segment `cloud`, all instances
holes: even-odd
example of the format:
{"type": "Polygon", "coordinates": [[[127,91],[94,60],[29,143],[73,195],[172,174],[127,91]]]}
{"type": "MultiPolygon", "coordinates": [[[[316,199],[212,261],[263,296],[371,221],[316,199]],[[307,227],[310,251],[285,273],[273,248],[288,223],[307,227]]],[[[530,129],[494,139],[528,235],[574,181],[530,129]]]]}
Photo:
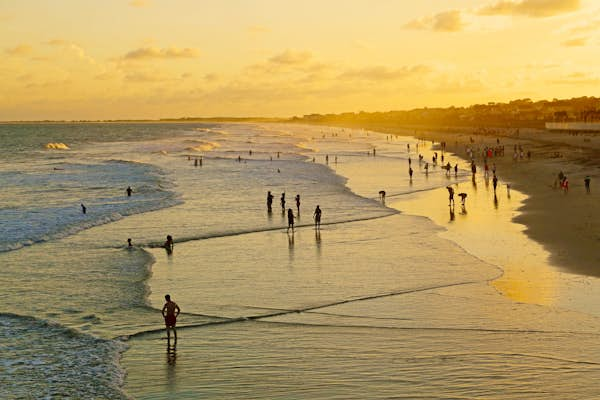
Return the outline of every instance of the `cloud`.
{"type": "Polygon", "coordinates": [[[304,64],[312,58],[312,54],[307,51],[299,51],[287,50],[268,59],[269,63],[278,64],[293,65],[304,64]]]}
{"type": "Polygon", "coordinates": [[[133,7],[140,8],[147,7],[151,5],[151,1],[147,0],[131,0],[128,4],[133,7]]]}
{"type": "Polygon", "coordinates": [[[567,47],[576,47],[585,46],[587,42],[588,38],[582,37],[580,38],[576,38],[568,40],[562,42],[561,45],[567,47]]]}
{"type": "Polygon", "coordinates": [[[271,32],[272,31],[268,28],[264,26],[260,25],[254,25],[247,27],[246,31],[252,34],[262,34],[271,32]]]}
{"type": "Polygon", "coordinates": [[[21,44],[12,48],[6,49],[5,48],[5,53],[12,56],[24,56],[29,55],[32,51],[32,47],[26,44],[21,44]]]}
{"type": "Polygon", "coordinates": [[[573,34],[585,34],[590,33],[596,31],[600,28],[600,19],[594,19],[581,24],[575,25],[565,30],[573,34]]]}
{"type": "Polygon", "coordinates": [[[596,85],[600,83],[600,79],[597,76],[582,72],[574,72],[564,76],[558,79],[549,81],[549,82],[554,84],[575,85],[596,85]]]}
{"type": "Polygon", "coordinates": [[[61,49],[64,51],[69,52],[76,56],[79,59],[87,62],[91,64],[96,64],[95,59],[90,56],[85,52],[83,48],[73,42],[61,39],[53,39],[42,43],[45,45],[61,49]]]}
{"type": "Polygon", "coordinates": [[[410,66],[406,66],[394,69],[383,66],[376,66],[359,69],[354,69],[348,70],[339,75],[339,78],[344,79],[350,79],[374,81],[386,81],[403,79],[429,72],[430,68],[423,65],[410,66]]]}
{"type": "Polygon", "coordinates": [[[581,7],[581,0],[501,0],[493,4],[484,7],[478,10],[477,14],[487,16],[492,15],[515,16],[523,16],[540,18],[549,17],[571,12],[576,11],[581,7]]]}
{"type": "Polygon", "coordinates": [[[413,20],[404,25],[404,28],[422,30],[429,30],[441,32],[454,32],[461,31],[465,26],[460,10],[451,10],[439,13],[432,16],[428,16],[413,20]]]}
{"type": "Polygon", "coordinates": [[[174,47],[164,48],[146,47],[133,50],[124,55],[121,59],[128,60],[162,59],[192,58],[199,56],[199,50],[192,48],[183,48],[179,49],[174,47]]]}
{"type": "Polygon", "coordinates": [[[214,82],[218,80],[219,80],[219,76],[217,74],[213,73],[208,73],[204,75],[203,79],[207,82],[214,82]]]}
{"type": "Polygon", "coordinates": [[[307,69],[309,69],[314,66],[310,61],[312,58],[312,54],[308,51],[297,51],[288,49],[267,59],[266,61],[251,65],[245,68],[246,72],[255,75],[263,75],[267,76],[292,71],[301,71],[307,69]]]}
{"type": "Polygon", "coordinates": [[[138,83],[142,83],[161,82],[169,80],[169,79],[164,77],[157,73],[140,71],[137,71],[128,73],[124,76],[124,80],[128,82],[138,83]]]}

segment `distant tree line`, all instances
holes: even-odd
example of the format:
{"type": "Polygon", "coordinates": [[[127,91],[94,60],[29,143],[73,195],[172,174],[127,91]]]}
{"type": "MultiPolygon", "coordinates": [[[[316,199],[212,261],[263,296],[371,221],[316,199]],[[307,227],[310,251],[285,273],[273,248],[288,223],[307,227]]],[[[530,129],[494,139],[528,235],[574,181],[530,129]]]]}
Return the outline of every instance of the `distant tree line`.
{"type": "Polygon", "coordinates": [[[424,108],[402,111],[374,112],[352,112],[337,114],[312,114],[291,118],[295,122],[305,122],[331,124],[357,125],[362,124],[390,126],[483,126],[544,128],[545,122],[600,122],[600,98],[592,97],[578,97],[580,98],[533,101],[529,98],[514,100],[507,103],[497,103],[477,104],[466,107],[424,108]]]}

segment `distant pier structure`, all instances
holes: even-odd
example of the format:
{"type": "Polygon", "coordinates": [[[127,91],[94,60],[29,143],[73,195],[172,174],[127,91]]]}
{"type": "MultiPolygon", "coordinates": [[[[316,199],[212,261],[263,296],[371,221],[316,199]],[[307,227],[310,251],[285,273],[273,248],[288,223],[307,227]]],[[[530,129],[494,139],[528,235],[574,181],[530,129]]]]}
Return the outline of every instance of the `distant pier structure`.
{"type": "Polygon", "coordinates": [[[557,131],[577,131],[596,132],[600,132],[600,122],[546,122],[544,127],[548,130],[557,131]]]}

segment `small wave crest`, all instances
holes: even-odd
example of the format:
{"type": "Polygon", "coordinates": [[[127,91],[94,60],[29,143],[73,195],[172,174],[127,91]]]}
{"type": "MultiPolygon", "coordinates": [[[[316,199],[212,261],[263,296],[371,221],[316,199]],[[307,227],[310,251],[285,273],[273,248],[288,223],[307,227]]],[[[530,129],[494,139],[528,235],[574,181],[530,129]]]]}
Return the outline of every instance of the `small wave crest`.
{"type": "Polygon", "coordinates": [[[195,140],[193,145],[186,148],[186,150],[190,151],[203,152],[207,152],[220,147],[219,143],[211,142],[207,141],[195,140]]]}
{"type": "Polygon", "coordinates": [[[69,150],[70,148],[69,146],[64,143],[60,142],[50,142],[45,145],[46,150],[47,149],[62,150],[69,150]]]}

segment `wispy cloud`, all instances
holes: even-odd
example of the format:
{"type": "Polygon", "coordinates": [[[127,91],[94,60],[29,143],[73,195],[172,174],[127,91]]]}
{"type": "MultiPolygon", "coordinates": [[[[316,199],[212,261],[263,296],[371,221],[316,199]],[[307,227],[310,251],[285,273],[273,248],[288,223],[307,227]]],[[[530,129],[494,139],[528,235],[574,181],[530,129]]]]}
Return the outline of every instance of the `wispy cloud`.
{"type": "Polygon", "coordinates": [[[413,20],[404,25],[404,28],[410,29],[427,30],[442,32],[455,32],[463,30],[465,26],[465,22],[463,20],[462,15],[460,10],[449,10],[433,15],[413,20]]]}
{"type": "MultiPolygon", "coordinates": [[[[567,27],[565,30],[566,31],[573,34],[586,34],[600,30],[600,19],[593,19],[588,21],[567,27]]],[[[600,10],[597,10],[596,13],[600,12],[600,10]]]]}
{"type": "Polygon", "coordinates": [[[271,30],[267,27],[260,25],[251,25],[253,26],[248,26],[246,29],[247,32],[253,34],[263,34],[271,32],[271,30]]]}
{"type": "Polygon", "coordinates": [[[73,42],[67,40],[59,39],[54,39],[44,42],[43,44],[53,47],[59,48],[69,52],[75,55],[79,59],[87,62],[91,64],[95,64],[96,62],[93,58],[86,53],[82,47],[73,42]]]}
{"type": "Polygon", "coordinates": [[[563,41],[560,45],[567,47],[576,47],[585,46],[588,40],[588,38],[582,37],[580,38],[575,38],[563,41]]]}
{"type": "Polygon", "coordinates": [[[127,53],[121,58],[124,60],[136,60],[159,59],[170,59],[193,58],[199,57],[199,50],[192,48],[178,48],[172,47],[166,48],[146,47],[144,48],[138,48],[127,53]]]}
{"type": "Polygon", "coordinates": [[[295,65],[304,64],[309,61],[312,57],[311,53],[307,51],[301,51],[287,50],[283,52],[272,57],[267,60],[271,63],[276,64],[295,65]]]}
{"type": "Polygon", "coordinates": [[[523,16],[541,18],[546,17],[550,17],[579,10],[581,7],[581,0],[501,0],[493,4],[484,7],[478,10],[478,15],[492,15],[515,16],[523,16]]]}
{"type": "Polygon", "coordinates": [[[573,72],[558,79],[552,80],[548,82],[555,84],[576,85],[588,85],[592,84],[596,85],[600,83],[600,79],[595,75],[583,72],[573,72]]]}
{"type": "Polygon", "coordinates": [[[144,83],[161,82],[170,80],[172,79],[167,78],[156,72],[139,71],[135,71],[129,73],[124,76],[124,80],[127,82],[138,83],[144,83]]]}
{"type": "Polygon", "coordinates": [[[150,0],[131,0],[128,4],[133,7],[140,8],[147,7],[151,5],[152,4],[150,0]]]}
{"type": "Polygon", "coordinates": [[[25,56],[29,55],[32,51],[32,47],[30,45],[24,44],[20,44],[12,48],[5,49],[5,53],[12,56],[25,56]]]}
{"type": "Polygon", "coordinates": [[[429,72],[430,68],[424,65],[418,65],[414,66],[406,66],[398,68],[390,68],[383,66],[376,66],[359,69],[354,69],[348,70],[339,75],[339,79],[350,79],[376,81],[384,81],[404,79],[429,72]]]}

